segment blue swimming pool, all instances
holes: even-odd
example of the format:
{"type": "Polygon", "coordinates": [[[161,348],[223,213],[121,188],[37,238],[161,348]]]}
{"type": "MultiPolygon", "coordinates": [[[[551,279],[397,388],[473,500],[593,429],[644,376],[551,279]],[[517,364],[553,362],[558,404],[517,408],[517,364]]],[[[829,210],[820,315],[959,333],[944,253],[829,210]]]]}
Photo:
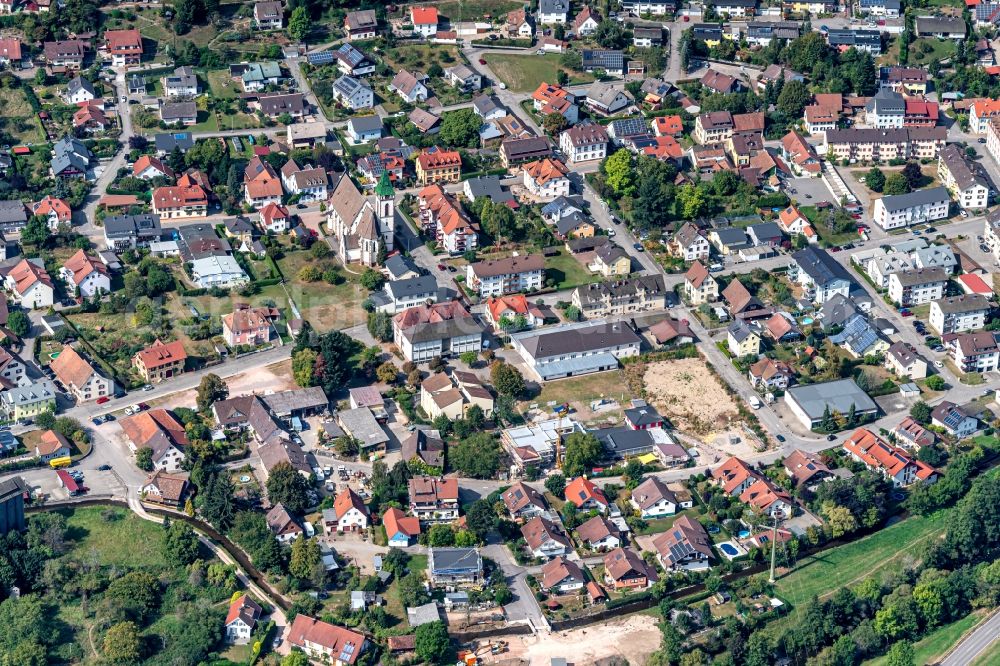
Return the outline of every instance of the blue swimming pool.
{"type": "Polygon", "coordinates": [[[814,320],[813,319],[812,317],[805,317],[801,319],[801,323],[804,325],[808,325],[812,324],[814,320]]]}
{"type": "Polygon", "coordinates": [[[718,546],[722,551],[722,552],[731,557],[737,556],[739,554],[736,548],[732,544],[728,543],[723,543],[718,546]]]}
{"type": "Polygon", "coordinates": [[[748,530],[741,530],[738,534],[739,538],[744,539],[750,536],[751,532],[748,530]]]}

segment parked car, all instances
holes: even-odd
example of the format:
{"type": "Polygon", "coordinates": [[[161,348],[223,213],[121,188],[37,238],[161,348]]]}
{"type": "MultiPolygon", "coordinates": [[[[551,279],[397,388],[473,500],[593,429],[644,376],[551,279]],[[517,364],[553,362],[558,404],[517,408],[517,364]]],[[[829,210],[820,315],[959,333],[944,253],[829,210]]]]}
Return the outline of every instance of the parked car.
{"type": "Polygon", "coordinates": [[[96,404],[104,404],[110,401],[110,397],[108,396],[102,396],[98,398],[97,397],[96,404]]]}
{"type": "Polygon", "coordinates": [[[96,468],[100,471],[108,471],[112,469],[112,466],[108,464],[104,464],[96,468]]]}
{"type": "Polygon", "coordinates": [[[152,391],[154,387],[150,384],[147,384],[142,387],[143,392],[144,391],[152,391]]]}
{"type": "Polygon", "coordinates": [[[638,252],[640,252],[644,251],[644,248],[642,244],[637,242],[633,244],[633,248],[638,252]]]}
{"type": "Polygon", "coordinates": [[[97,426],[101,425],[103,422],[103,420],[97,417],[96,417],[92,419],[92,423],[97,426]]]}
{"type": "Polygon", "coordinates": [[[487,63],[485,59],[481,58],[478,61],[480,65],[486,65],[487,63]]]}

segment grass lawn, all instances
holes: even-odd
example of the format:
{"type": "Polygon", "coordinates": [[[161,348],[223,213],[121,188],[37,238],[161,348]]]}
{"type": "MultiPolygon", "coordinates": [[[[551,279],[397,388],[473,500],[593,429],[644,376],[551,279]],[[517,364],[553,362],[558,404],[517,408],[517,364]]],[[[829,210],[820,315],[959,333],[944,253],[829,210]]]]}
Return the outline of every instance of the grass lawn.
{"type": "MultiPolygon", "coordinates": [[[[914,644],[914,663],[919,665],[936,663],[936,659],[958,642],[961,636],[977,624],[982,618],[982,614],[973,613],[950,624],[938,628],[914,644]]],[[[887,662],[887,658],[884,656],[863,662],[864,666],[884,666],[887,662]]]]}
{"type": "Polygon", "coordinates": [[[367,320],[367,314],[361,306],[368,297],[368,291],[358,284],[358,276],[339,267],[339,272],[346,280],[340,284],[332,285],[323,281],[305,282],[298,279],[298,272],[306,264],[317,265],[321,268],[328,266],[339,266],[333,259],[318,261],[313,259],[309,252],[288,252],[278,263],[287,283],[288,291],[300,311],[302,317],[307,320],[319,331],[348,328],[363,323],[367,320]]]}
{"type": "Polygon", "coordinates": [[[141,519],[126,509],[116,508],[61,509],[67,520],[70,539],[74,542],[73,551],[80,557],[91,558],[105,566],[116,566],[131,569],[138,568],[159,569],[164,567],[163,539],[165,533],[160,525],[141,519]]]}
{"type": "MultiPolygon", "coordinates": [[[[572,403],[578,411],[589,411],[590,402],[602,398],[621,402],[630,400],[633,396],[626,385],[624,378],[620,370],[610,372],[600,373],[545,382],[540,393],[525,404],[536,403],[543,408],[551,402],[558,404],[572,403]]],[[[614,412],[610,412],[604,412],[609,415],[614,412]]]]}
{"type": "MultiPolygon", "coordinates": [[[[487,53],[482,56],[496,75],[514,92],[532,92],[543,82],[556,84],[558,71],[563,69],[560,65],[560,54],[533,55],[493,54],[487,53]]],[[[572,72],[571,83],[583,83],[593,81],[593,76],[586,73],[572,72]]]]}
{"type": "Polygon", "coordinates": [[[0,90],[0,131],[11,135],[17,143],[40,143],[46,141],[40,123],[32,110],[24,94],[20,89],[4,88],[0,90]]]}
{"type": "Polygon", "coordinates": [[[421,44],[407,44],[386,49],[384,56],[386,61],[394,71],[404,68],[412,70],[417,69],[425,72],[433,64],[438,64],[444,69],[461,63],[458,47],[453,45],[421,44]]]}
{"type": "Polygon", "coordinates": [[[973,666],[1000,666],[1000,642],[994,642],[992,646],[981,656],[973,663],[973,666]]]}
{"type": "Polygon", "coordinates": [[[509,12],[522,7],[524,3],[514,0],[447,0],[436,5],[439,14],[449,18],[453,23],[457,21],[466,21],[481,20],[488,16],[494,19],[505,16],[509,12]]]}
{"type": "Polygon", "coordinates": [[[232,645],[225,651],[221,653],[222,657],[238,664],[246,663],[249,659],[251,647],[248,643],[243,645],[232,645]]]}
{"type": "Polygon", "coordinates": [[[820,221],[823,214],[814,206],[799,206],[799,209],[802,213],[812,224],[820,238],[831,246],[845,244],[858,238],[856,230],[852,230],[847,232],[838,234],[833,232],[824,221],[820,221]]]}
{"type": "Polygon", "coordinates": [[[908,56],[908,64],[911,66],[925,66],[929,63],[936,62],[951,58],[955,55],[956,48],[955,44],[952,40],[933,38],[919,38],[909,45],[908,56]],[[929,52],[924,52],[926,45],[930,47],[929,52]]]}
{"type": "Polygon", "coordinates": [[[670,529],[675,521],[682,516],[687,515],[693,518],[698,518],[698,511],[695,507],[678,513],[669,517],[659,519],[647,520],[645,528],[634,533],[637,535],[645,535],[658,534],[666,531],[670,529]]]}
{"type": "Polygon", "coordinates": [[[235,99],[239,94],[238,85],[229,74],[228,70],[211,70],[206,73],[206,77],[208,82],[210,93],[214,98],[235,99]]]}
{"type": "Polygon", "coordinates": [[[559,254],[545,258],[546,278],[555,279],[557,289],[562,290],[589,283],[603,281],[602,277],[592,273],[574,257],[563,249],[560,249],[559,254]]]}
{"type": "Polygon", "coordinates": [[[63,349],[63,344],[51,339],[44,339],[41,343],[39,351],[39,356],[38,361],[43,367],[49,365],[53,359],[51,355],[53,354],[57,354],[63,349]]]}
{"type": "Polygon", "coordinates": [[[893,566],[897,558],[909,552],[912,544],[933,538],[945,530],[948,512],[943,511],[927,517],[914,516],[857,541],[803,558],[792,571],[781,576],[776,583],[776,594],[793,605],[794,609],[788,616],[770,626],[769,630],[794,624],[806,603],[814,596],[823,597],[841,587],[853,585],[889,566],[893,566]]]}

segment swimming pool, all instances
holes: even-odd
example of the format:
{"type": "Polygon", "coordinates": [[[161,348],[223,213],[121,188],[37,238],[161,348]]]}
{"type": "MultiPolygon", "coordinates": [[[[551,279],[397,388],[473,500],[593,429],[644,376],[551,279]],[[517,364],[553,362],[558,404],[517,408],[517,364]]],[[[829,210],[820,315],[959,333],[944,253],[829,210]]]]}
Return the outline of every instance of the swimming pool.
{"type": "Polygon", "coordinates": [[[751,532],[748,530],[741,530],[738,534],[738,538],[744,539],[750,536],[751,532]]]}
{"type": "Polygon", "coordinates": [[[805,325],[809,325],[813,323],[814,319],[811,317],[805,317],[801,319],[801,324],[805,325]]]}
{"type": "Polygon", "coordinates": [[[731,544],[727,542],[723,542],[719,546],[723,553],[731,557],[735,557],[739,554],[738,550],[731,544]]]}

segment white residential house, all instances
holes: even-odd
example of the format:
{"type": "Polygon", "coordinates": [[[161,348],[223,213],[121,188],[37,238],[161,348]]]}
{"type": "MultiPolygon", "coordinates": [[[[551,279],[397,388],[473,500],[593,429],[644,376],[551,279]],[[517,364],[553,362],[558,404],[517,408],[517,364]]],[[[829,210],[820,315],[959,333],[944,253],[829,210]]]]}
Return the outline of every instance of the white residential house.
{"type": "Polygon", "coordinates": [[[1000,350],[992,333],[988,332],[956,334],[944,338],[944,344],[956,366],[964,373],[996,371],[1000,365],[1000,350]]]}
{"type": "Polygon", "coordinates": [[[341,75],[332,85],[334,100],[338,102],[347,108],[357,111],[372,108],[374,104],[374,93],[366,82],[347,75],[341,75]]]}
{"type": "Polygon", "coordinates": [[[965,210],[987,208],[989,200],[989,184],[982,172],[980,166],[968,158],[962,149],[956,144],[949,144],[940,151],[938,162],[938,176],[942,183],[952,195],[960,207],[965,210]]]}
{"type": "Polygon", "coordinates": [[[82,249],[68,259],[60,270],[60,275],[66,284],[68,293],[76,293],[85,298],[90,298],[111,292],[111,281],[106,266],[98,259],[92,258],[82,249]]]}
{"type": "Polygon", "coordinates": [[[649,477],[633,490],[629,501],[631,506],[639,512],[641,518],[645,520],[659,518],[675,514],[677,510],[677,499],[673,492],[669,490],[664,482],[655,477],[649,477]]]}
{"type": "Polygon", "coordinates": [[[931,302],[928,321],[932,329],[940,335],[952,333],[961,333],[978,330],[984,328],[991,308],[989,301],[984,296],[977,294],[967,294],[962,296],[950,297],[931,302]]]}
{"type": "Polygon", "coordinates": [[[928,303],[943,298],[948,279],[944,270],[940,268],[930,268],[890,274],[888,288],[888,294],[893,303],[899,306],[908,307],[928,303]]]}
{"type": "Polygon", "coordinates": [[[568,169],[561,161],[549,158],[544,158],[525,165],[523,169],[523,182],[526,189],[532,194],[539,198],[547,201],[562,196],[569,196],[571,183],[568,174],[568,169]]]}
{"type": "Polygon", "coordinates": [[[944,187],[935,187],[906,194],[880,197],[874,204],[873,219],[883,230],[890,230],[947,218],[949,213],[950,199],[948,190],[944,187]]]}
{"type": "Polygon", "coordinates": [[[568,17],[570,6],[569,0],[540,0],[538,7],[538,23],[545,25],[564,24],[568,23],[568,17]]]}
{"type": "Polygon", "coordinates": [[[503,259],[476,262],[467,266],[467,275],[466,284],[479,294],[481,298],[500,296],[513,293],[538,290],[543,286],[545,273],[544,259],[539,253],[522,256],[515,256],[503,259]]]}
{"type": "Polygon", "coordinates": [[[245,644],[249,643],[254,629],[263,611],[262,607],[244,594],[231,603],[225,622],[226,642],[236,644],[245,644]]]}
{"type": "Polygon", "coordinates": [[[704,260],[709,258],[711,251],[711,246],[708,240],[693,223],[687,222],[677,232],[670,242],[669,247],[673,255],[682,259],[687,262],[704,260]]]}
{"type": "Polygon", "coordinates": [[[560,135],[560,148],[571,164],[605,159],[607,153],[607,148],[609,139],[607,131],[601,124],[592,123],[572,126],[560,135]]]}

